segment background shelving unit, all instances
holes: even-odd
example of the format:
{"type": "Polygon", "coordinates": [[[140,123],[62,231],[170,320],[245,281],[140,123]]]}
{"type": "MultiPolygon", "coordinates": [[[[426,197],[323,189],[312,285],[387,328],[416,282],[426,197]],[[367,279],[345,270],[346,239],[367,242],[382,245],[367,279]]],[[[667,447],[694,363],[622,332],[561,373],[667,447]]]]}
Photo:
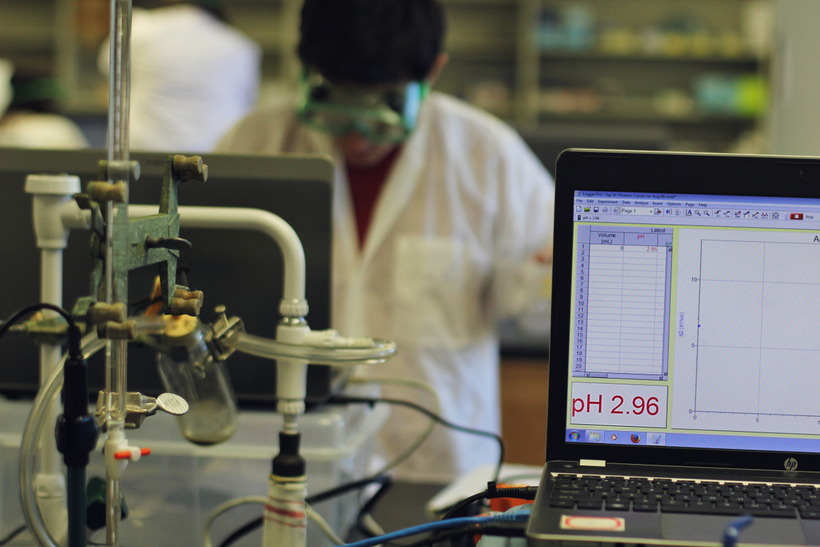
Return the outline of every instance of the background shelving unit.
{"type": "MultiPolygon", "coordinates": [[[[768,0],[442,0],[448,15],[447,51],[451,59],[435,86],[440,90],[457,95],[513,123],[549,165],[546,148],[568,145],[633,146],[721,151],[730,150],[741,136],[759,127],[768,109],[766,95],[771,51],[751,42],[767,13],[768,0]],[[733,83],[744,82],[747,105],[738,112],[725,104],[733,83]]],[[[64,110],[75,117],[103,115],[107,100],[106,82],[97,71],[96,56],[100,43],[108,33],[108,0],[0,0],[0,57],[9,57],[19,65],[58,75],[65,86],[64,110]]],[[[295,86],[300,70],[295,51],[301,0],[225,0],[229,21],[263,46],[263,101],[295,86]]]]}
{"type": "Polygon", "coordinates": [[[519,4],[518,0],[443,0],[447,15],[447,33],[445,47],[450,58],[436,85],[437,89],[462,97],[503,118],[511,119],[513,112],[517,59],[516,39],[518,26],[519,4]]]}
{"type": "Polygon", "coordinates": [[[602,127],[612,127],[641,148],[716,151],[731,151],[739,140],[759,127],[768,110],[769,55],[767,34],[773,27],[771,3],[742,0],[716,0],[708,2],[693,0],[521,0],[522,15],[515,120],[526,134],[537,134],[539,129],[556,123],[572,126],[577,141],[585,141],[594,146],[620,147],[619,139],[599,138],[602,127]]]}
{"type": "Polygon", "coordinates": [[[296,53],[298,40],[299,16],[302,0],[225,0],[228,21],[260,44],[263,52],[262,73],[267,92],[273,92],[282,86],[293,87],[299,79],[300,67],[296,53]]]}
{"type": "Polygon", "coordinates": [[[54,13],[52,0],[32,0],[24,3],[13,0],[0,0],[0,55],[9,58],[18,64],[37,65],[50,65],[52,53],[55,47],[54,32],[54,13]]]}

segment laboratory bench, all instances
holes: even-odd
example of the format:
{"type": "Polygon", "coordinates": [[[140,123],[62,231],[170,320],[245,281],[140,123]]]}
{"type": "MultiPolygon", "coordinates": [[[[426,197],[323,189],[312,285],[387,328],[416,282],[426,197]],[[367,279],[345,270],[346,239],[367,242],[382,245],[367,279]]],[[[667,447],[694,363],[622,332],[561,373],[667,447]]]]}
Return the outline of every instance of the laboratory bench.
{"type": "Polygon", "coordinates": [[[502,354],[500,371],[501,383],[502,433],[505,443],[506,462],[541,466],[545,463],[547,402],[549,361],[545,354],[502,354]]]}

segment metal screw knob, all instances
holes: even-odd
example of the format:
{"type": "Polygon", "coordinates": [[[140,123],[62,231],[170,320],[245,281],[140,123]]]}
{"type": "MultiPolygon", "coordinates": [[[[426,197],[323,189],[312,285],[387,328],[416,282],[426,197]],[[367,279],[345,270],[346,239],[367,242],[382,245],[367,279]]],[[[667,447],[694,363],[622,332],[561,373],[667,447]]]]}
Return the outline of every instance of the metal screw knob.
{"type": "Polygon", "coordinates": [[[207,165],[203,164],[203,159],[199,156],[193,156],[189,157],[182,155],[175,155],[173,161],[173,172],[179,177],[180,181],[186,182],[192,180],[202,181],[203,182],[207,180],[208,172],[207,165]]]}

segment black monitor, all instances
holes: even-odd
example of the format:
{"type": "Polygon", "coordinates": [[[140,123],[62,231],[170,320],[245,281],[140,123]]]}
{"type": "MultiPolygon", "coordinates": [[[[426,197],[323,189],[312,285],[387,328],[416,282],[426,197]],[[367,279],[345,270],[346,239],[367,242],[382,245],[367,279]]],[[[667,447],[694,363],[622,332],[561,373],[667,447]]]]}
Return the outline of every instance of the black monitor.
{"type": "Polygon", "coordinates": [[[522,127],[518,129],[519,134],[550,173],[555,176],[556,160],[561,152],[570,148],[584,148],[663,151],[668,150],[673,146],[673,133],[669,128],[654,125],[650,126],[619,124],[606,125],[590,124],[553,123],[548,125],[533,127],[522,127]]]}
{"type": "MultiPolygon", "coordinates": [[[[188,182],[179,184],[180,206],[216,206],[256,208],[275,213],[289,223],[300,237],[305,251],[307,275],[306,294],[310,309],[307,319],[313,329],[329,328],[331,299],[331,218],[333,163],[325,156],[267,156],[202,154],[210,174],[206,183],[188,182]]],[[[204,303],[200,316],[207,324],[216,320],[215,305],[225,304],[228,315],[241,317],[248,332],[274,339],[283,282],[283,267],[280,249],[270,237],[256,232],[215,229],[196,229],[180,227],[180,236],[192,242],[194,248],[180,253],[179,267],[187,277],[187,286],[204,292],[204,303]]],[[[25,193],[25,177],[33,173],[66,173],[79,176],[83,184],[96,179],[98,162],[108,156],[104,150],[59,151],[0,148],[0,254],[5,265],[0,269],[0,316],[6,318],[21,308],[40,301],[40,261],[32,221],[32,195],[25,193]]],[[[8,336],[0,342],[0,393],[9,396],[31,396],[36,392],[39,380],[39,352],[34,341],[22,337],[8,336]]],[[[275,402],[275,367],[272,361],[236,353],[226,363],[241,406],[268,405],[275,402]]],[[[92,260],[89,248],[90,232],[72,231],[64,256],[63,307],[69,309],[78,297],[88,295],[92,260]]],[[[158,204],[167,153],[132,152],[130,158],[140,163],[141,177],[130,184],[130,204],[158,204]]],[[[163,391],[153,350],[131,346],[128,351],[128,389],[153,396],[163,391]]],[[[342,377],[329,367],[311,366],[308,374],[308,399],[319,400],[328,395],[342,377]]],[[[146,299],[157,271],[156,265],[129,272],[129,300],[146,299]]],[[[91,360],[89,371],[93,391],[103,388],[104,379],[101,355],[91,360]]]]}

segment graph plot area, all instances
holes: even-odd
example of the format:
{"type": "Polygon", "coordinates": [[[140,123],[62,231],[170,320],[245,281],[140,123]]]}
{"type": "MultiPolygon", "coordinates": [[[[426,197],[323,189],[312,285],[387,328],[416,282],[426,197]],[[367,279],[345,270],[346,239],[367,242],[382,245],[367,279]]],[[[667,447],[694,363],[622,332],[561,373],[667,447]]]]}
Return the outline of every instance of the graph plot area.
{"type": "Polygon", "coordinates": [[[769,239],[751,239],[747,233],[744,240],[737,235],[730,238],[701,238],[699,269],[695,284],[697,288],[697,326],[692,375],[693,389],[687,410],[692,420],[689,425],[727,430],[754,431],[766,430],[790,433],[820,433],[820,264],[820,245],[804,235],[801,240],[792,234],[776,239],[777,234],[766,235],[769,239]]]}

